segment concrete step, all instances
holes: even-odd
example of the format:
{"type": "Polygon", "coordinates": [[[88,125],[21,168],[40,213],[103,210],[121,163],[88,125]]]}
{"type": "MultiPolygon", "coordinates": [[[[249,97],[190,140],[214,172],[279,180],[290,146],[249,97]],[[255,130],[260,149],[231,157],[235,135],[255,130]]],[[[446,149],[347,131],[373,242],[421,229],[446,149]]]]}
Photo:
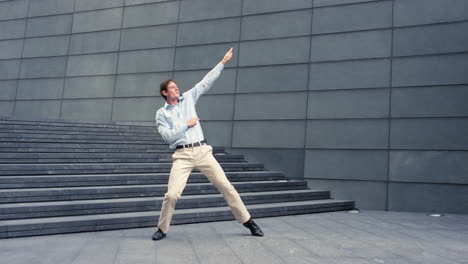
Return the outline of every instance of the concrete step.
{"type": "Polygon", "coordinates": [[[49,130],[47,129],[56,130],[60,129],[63,130],[72,130],[95,131],[142,131],[140,132],[156,131],[156,126],[154,125],[149,126],[129,125],[121,125],[101,123],[89,123],[67,122],[32,121],[28,122],[22,121],[10,121],[0,120],[0,127],[7,129],[16,129],[14,128],[26,129],[49,130]]]}
{"type": "Polygon", "coordinates": [[[40,137],[44,135],[50,135],[51,137],[70,136],[97,136],[95,137],[104,136],[138,136],[144,138],[149,138],[162,139],[162,138],[157,131],[143,132],[138,132],[132,131],[128,132],[122,131],[98,131],[100,130],[92,131],[87,131],[65,130],[41,130],[32,128],[30,129],[6,129],[0,126],[0,133],[7,135],[15,134],[20,135],[24,135],[24,137],[40,137]]]}
{"type": "MultiPolygon", "coordinates": [[[[40,188],[18,189],[6,189],[0,190],[0,203],[17,203],[28,202],[51,201],[83,200],[86,199],[100,199],[115,198],[136,197],[163,196],[167,190],[167,184],[156,184],[154,185],[137,185],[115,186],[68,187],[56,188],[40,188]]],[[[304,189],[308,186],[306,181],[292,181],[280,180],[278,181],[263,181],[233,182],[232,184],[239,193],[244,192],[267,191],[292,190],[297,189],[304,189]]],[[[184,194],[201,194],[218,193],[217,189],[210,183],[189,183],[184,190],[184,194]]]]}
{"type": "Polygon", "coordinates": [[[101,121],[79,120],[55,119],[23,119],[21,120],[9,117],[0,116],[0,124],[8,124],[31,125],[48,125],[57,127],[64,126],[78,126],[76,127],[83,126],[97,127],[130,128],[149,128],[153,127],[152,125],[130,124],[125,124],[124,122],[116,121],[101,121]]]}
{"type": "MultiPolygon", "coordinates": [[[[56,147],[50,148],[46,146],[42,147],[26,148],[15,147],[7,148],[0,148],[0,153],[64,153],[62,152],[71,153],[167,153],[174,153],[169,148],[165,149],[158,148],[156,149],[145,149],[123,148],[115,148],[111,149],[107,148],[71,148],[73,147],[65,148],[64,147],[60,148],[56,147]]],[[[224,147],[222,151],[224,153],[224,147]]]]}
{"type": "Polygon", "coordinates": [[[154,142],[150,143],[135,143],[131,142],[125,143],[121,142],[117,143],[89,143],[85,142],[81,143],[75,143],[63,142],[59,143],[39,142],[0,142],[0,149],[19,148],[27,148],[31,149],[42,148],[48,148],[67,149],[71,148],[80,149],[135,149],[144,150],[151,149],[169,150],[169,146],[166,144],[154,142]]]}
{"type": "MultiPolygon", "coordinates": [[[[78,174],[101,173],[118,173],[165,172],[169,172],[172,166],[172,163],[156,163],[103,163],[99,164],[93,163],[54,164],[0,164],[0,176],[36,175],[39,174],[55,175],[60,174],[78,174]]],[[[264,169],[263,164],[257,163],[232,162],[228,163],[220,163],[221,167],[226,171],[255,171],[264,169]]]]}
{"type": "Polygon", "coordinates": [[[150,149],[163,149],[168,148],[168,145],[164,143],[147,143],[139,142],[135,143],[130,141],[131,142],[105,143],[94,143],[82,142],[78,143],[70,142],[61,142],[57,143],[51,142],[0,142],[0,148],[38,148],[42,147],[53,148],[74,148],[97,149],[143,149],[141,150],[150,149]]]}
{"type": "MultiPolygon", "coordinates": [[[[97,174],[75,175],[51,175],[9,176],[4,176],[0,177],[0,189],[42,188],[70,187],[89,186],[143,185],[154,184],[168,184],[169,173],[142,173],[140,174],[132,173],[130,174],[97,174]]],[[[262,181],[287,180],[283,173],[270,171],[246,171],[244,172],[225,172],[228,179],[233,182],[250,181],[262,181]]],[[[199,172],[192,172],[188,181],[190,183],[203,183],[208,182],[206,176],[199,172]]]]}
{"type": "Polygon", "coordinates": [[[97,135],[104,134],[112,134],[116,135],[125,134],[141,135],[148,136],[160,136],[155,126],[150,129],[120,129],[98,128],[99,127],[91,128],[85,128],[63,127],[58,127],[41,125],[37,126],[10,125],[9,125],[1,125],[0,132],[7,133],[11,133],[18,132],[19,130],[30,133],[42,133],[61,134],[65,134],[73,132],[80,134],[93,134],[97,135]]]}
{"type": "Polygon", "coordinates": [[[151,136],[141,135],[134,133],[127,133],[123,135],[118,133],[114,134],[102,134],[104,135],[96,134],[62,134],[40,133],[29,133],[7,132],[0,132],[0,140],[3,142],[27,140],[31,141],[36,140],[44,140],[46,139],[50,141],[55,140],[125,140],[130,141],[134,140],[139,141],[150,141],[163,142],[162,138],[158,136],[151,136]]]}
{"type": "MultiPolygon", "coordinates": [[[[0,220],[20,219],[31,218],[65,216],[116,213],[143,211],[160,211],[164,196],[158,197],[146,197],[128,198],[104,199],[52,202],[19,203],[13,204],[0,204],[0,220]]],[[[315,190],[287,190],[287,191],[253,192],[240,193],[241,198],[246,205],[253,204],[272,203],[312,200],[330,199],[330,193],[327,191],[315,190]]],[[[226,202],[220,193],[215,194],[187,195],[178,200],[177,205],[177,210],[182,209],[226,206],[226,202]]]]}
{"type": "MultiPolygon", "coordinates": [[[[27,236],[80,232],[142,227],[151,227],[156,225],[159,216],[157,211],[148,211],[144,212],[138,212],[76,216],[55,217],[12,220],[5,220],[0,222],[0,238],[7,238],[27,236]]],[[[349,210],[354,208],[354,202],[343,200],[330,200],[299,201],[267,204],[248,205],[246,206],[253,218],[324,212],[343,210],[349,210]]],[[[206,208],[184,209],[176,210],[171,223],[175,225],[180,224],[233,220],[233,217],[229,207],[214,207],[212,208],[206,208]]],[[[147,234],[149,238],[153,234],[147,234]]]]}
{"type": "Polygon", "coordinates": [[[112,139],[79,139],[77,138],[73,139],[69,138],[69,139],[63,138],[65,139],[55,138],[26,138],[22,137],[8,138],[2,137],[4,138],[0,138],[0,143],[50,143],[71,143],[104,144],[148,144],[155,145],[153,144],[163,145],[167,145],[163,140],[159,139],[149,139],[145,140],[134,138],[130,138],[124,137],[112,139]]]}
{"type": "MultiPolygon", "coordinates": [[[[0,117],[0,238],[139,227],[156,225],[158,215],[167,186],[172,160],[173,151],[164,143],[155,126],[137,126],[125,124],[64,120],[16,120],[0,117]]],[[[354,202],[331,200],[329,191],[314,191],[307,189],[307,181],[288,180],[283,173],[266,171],[262,164],[244,162],[243,155],[226,155],[224,147],[214,147],[213,152],[223,168],[227,176],[242,197],[253,218],[354,209],[354,202]]],[[[198,170],[194,170],[180,199],[173,220],[174,224],[229,220],[233,219],[231,212],[217,189],[198,170]]]]}
{"type": "MultiPolygon", "coordinates": [[[[112,148],[93,148],[89,146],[76,147],[76,145],[64,146],[55,146],[51,144],[41,144],[41,145],[30,147],[18,147],[20,146],[2,147],[0,145],[0,153],[152,153],[156,153],[173,154],[174,151],[169,149],[167,145],[163,147],[149,148],[143,149],[145,148],[123,147],[115,146],[112,148]]],[[[224,147],[213,147],[213,154],[221,154],[226,152],[224,147]]]]}
{"type": "MultiPolygon", "coordinates": [[[[172,154],[135,153],[0,153],[0,164],[20,164],[27,163],[31,164],[42,163],[127,163],[168,162],[172,162],[171,158],[172,154]]],[[[243,155],[215,154],[214,157],[220,162],[245,162],[243,155]]]]}

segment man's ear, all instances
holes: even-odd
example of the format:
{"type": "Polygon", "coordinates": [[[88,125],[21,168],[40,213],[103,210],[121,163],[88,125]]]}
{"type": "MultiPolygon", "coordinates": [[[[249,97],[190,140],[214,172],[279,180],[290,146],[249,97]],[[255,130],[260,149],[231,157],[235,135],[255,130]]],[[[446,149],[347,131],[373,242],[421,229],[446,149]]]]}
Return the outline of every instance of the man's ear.
{"type": "Polygon", "coordinates": [[[168,93],[167,90],[162,90],[161,93],[165,96],[167,97],[168,93]]]}

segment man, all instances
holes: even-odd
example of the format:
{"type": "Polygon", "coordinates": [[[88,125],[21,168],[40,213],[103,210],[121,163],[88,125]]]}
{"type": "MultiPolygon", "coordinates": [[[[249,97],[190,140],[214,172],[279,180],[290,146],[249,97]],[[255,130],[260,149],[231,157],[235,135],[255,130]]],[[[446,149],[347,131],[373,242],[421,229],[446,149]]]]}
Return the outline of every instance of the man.
{"type": "Polygon", "coordinates": [[[230,207],[235,218],[252,232],[253,236],[264,236],[263,232],[252,219],[250,215],[237,192],[225,175],[223,170],[212,154],[212,147],[206,143],[198,117],[195,109],[195,105],[200,96],[207,92],[224,68],[224,64],[232,58],[232,47],[217,65],[198,83],[191,89],[180,96],[178,87],[174,80],[167,80],[161,83],[160,92],[166,101],[163,107],[156,112],[156,124],[159,132],[166,143],[170,144],[170,148],[176,150],[172,157],[173,163],[169,179],[167,192],[164,197],[158,224],[158,229],[153,235],[152,240],[160,240],[166,237],[177,200],[180,198],[189,176],[193,168],[198,168],[219,190],[230,207]]]}

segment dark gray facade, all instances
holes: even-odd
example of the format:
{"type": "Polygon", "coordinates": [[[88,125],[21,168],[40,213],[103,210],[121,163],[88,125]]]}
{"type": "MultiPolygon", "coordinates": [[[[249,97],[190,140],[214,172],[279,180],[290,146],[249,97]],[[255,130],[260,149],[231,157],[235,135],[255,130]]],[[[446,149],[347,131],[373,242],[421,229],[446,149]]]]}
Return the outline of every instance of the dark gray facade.
{"type": "Polygon", "coordinates": [[[349,0],[197,0],[163,1],[153,0],[13,0],[0,2],[0,115],[22,119],[70,119],[154,124],[154,112],[164,103],[158,92],[159,82],[174,77],[182,90],[187,90],[218,62],[229,47],[234,47],[235,55],[209,93],[200,99],[198,107],[205,133],[212,144],[226,147],[233,153],[242,153],[250,160],[265,163],[268,169],[285,171],[291,178],[306,178],[311,189],[330,189],[335,198],[355,200],[358,208],[382,210],[468,213],[468,0],[387,0],[371,1],[349,0]]]}

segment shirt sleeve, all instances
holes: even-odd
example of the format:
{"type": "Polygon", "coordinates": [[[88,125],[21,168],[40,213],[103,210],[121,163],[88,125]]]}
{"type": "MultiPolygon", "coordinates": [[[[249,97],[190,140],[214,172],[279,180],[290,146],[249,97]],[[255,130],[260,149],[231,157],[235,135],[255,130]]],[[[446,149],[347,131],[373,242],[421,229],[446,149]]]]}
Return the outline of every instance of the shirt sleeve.
{"type": "Polygon", "coordinates": [[[162,111],[160,109],[156,114],[155,119],[157,128],[163,139],[166,143],[170,144],[178,139],[182,136],[184,135],[185,131],[187,131],[188,127],[184,122],[177,124],[175,124],[173,128],[171,128],[164,115],[162,111]]]}
{"type": "Polygon", "coordinates": [[[221,72],[224,68],[224,63],[223,65],[220,61],[213,69],[204,76],[204,78],[191,89],[185,93],[185,94],[189,96],[196,102],[200,96],[207,92],[211,87],[214,82],[219,76],[221,72]]]}

